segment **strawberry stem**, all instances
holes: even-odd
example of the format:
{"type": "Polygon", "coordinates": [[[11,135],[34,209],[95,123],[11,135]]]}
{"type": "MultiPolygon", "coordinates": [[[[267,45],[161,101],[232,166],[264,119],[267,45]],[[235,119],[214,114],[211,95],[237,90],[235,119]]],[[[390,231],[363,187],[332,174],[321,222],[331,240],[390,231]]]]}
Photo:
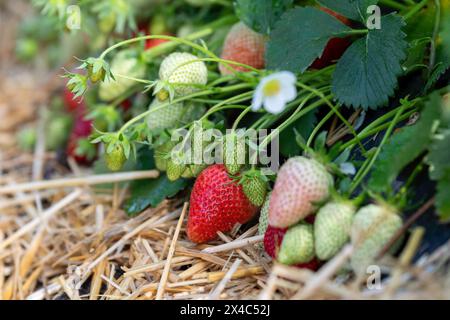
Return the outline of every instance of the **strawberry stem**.
{"type": "Polygon", "coordinates": [[[236,119],[232,127],[232,131],[236,130],[239,124],[239,123],[245,116],[247,114],[251,111],[252,111],[252,109],[251,107],[247,107],[236,119]]]}
{"type": "Polygon", "coordinates": [[[409,103],[405,103],[400,107],[395,116],[392,122],[386,132],[380,144],[374,154],[371,158],[369,157],[366,161],[367,165],[362,167],[355,177],[355,179],[352,185],[349,190],[350,194],[353,193],[370,171],[381,151],[383,146],[391,135],[396,125],[399,121],[399,119],[404,110],[409,103]]]}

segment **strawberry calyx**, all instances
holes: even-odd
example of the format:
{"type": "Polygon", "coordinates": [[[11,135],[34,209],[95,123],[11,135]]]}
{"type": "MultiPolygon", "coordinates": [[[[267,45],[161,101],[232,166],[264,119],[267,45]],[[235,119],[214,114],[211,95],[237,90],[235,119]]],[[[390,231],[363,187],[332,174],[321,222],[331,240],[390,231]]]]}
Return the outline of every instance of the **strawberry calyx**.
{"type": "Polygon", "coordinates": [[[84,75],[78,73],[74,73],[67,71],[66,72],[62,77],[68,79],[66,86],[68,90],[74,94],[74,99],[81,97],[86,93],[87,89],[87,83],[88,77],[84,75]]]}
{"type": "Polygon", "coordinates": [[[132,152],[136,158],[136,148],[134,144],[132,144],[127,136],[121,133],[104,133],[97,131],[97,133],[90,141],[91,145],[99,143],[103,143],[106,145],[105,154],[105,161],[108,168],[112,171],[119,171],[130,157],[132,152]]]}
{"type": "Polygon", "coordinates": [[[243,190],[248,199],[256,206],[261,207],[264,203],[269,188],[268,179],[266,176],[261,173],[261,171],[255,168],[252,168],[242,174],[240,178],[238,183],[243,186],[243,190]]]}

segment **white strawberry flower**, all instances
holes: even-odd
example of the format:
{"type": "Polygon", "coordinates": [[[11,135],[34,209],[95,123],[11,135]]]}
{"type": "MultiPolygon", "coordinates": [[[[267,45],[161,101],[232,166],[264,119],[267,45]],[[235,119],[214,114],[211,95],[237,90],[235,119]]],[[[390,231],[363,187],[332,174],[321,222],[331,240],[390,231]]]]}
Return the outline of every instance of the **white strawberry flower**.
{"type": "Polygon", "coordinates": [[[294,100],[297,95],[296,82],[296,76],[291,72],[285,71],[275,73],[263,78],[257,87],[254,94],[252,104],[252,110],[255,111],[259,110],[263,106],[269,113],[276,114],[280,113],[286,108],[286,104],[294,100]]]}

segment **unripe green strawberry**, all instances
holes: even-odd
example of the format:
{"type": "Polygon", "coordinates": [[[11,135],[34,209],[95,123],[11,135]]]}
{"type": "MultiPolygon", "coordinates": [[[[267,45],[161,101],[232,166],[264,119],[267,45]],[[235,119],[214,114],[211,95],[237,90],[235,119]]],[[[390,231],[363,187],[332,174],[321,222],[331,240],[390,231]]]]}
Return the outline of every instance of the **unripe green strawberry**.
{"type": "Polygon", "coordinates": [[[333,182],[333,178],[327,171],[323,165],[315,160],[299,156],[291,158],[280,168],[271,198],[269,210],[269,224],[278,228],[285,228],[295,224],[317,210],[319,205],[328,199],[333,182]]]}
{"type": "Polygon", "coordinates": [[[116,16],[115,12],[111,11],[111,12],[107,14],[103,13],[104,14],[99,15],[98,23],[100,31],[105,34],[111,32],[114,27],[116,23],[116,16]]]}
{"type": "Polygon", "coordinates": [[[391,240],[394,235],[402,226],[402,220],[394,209],[385,205],[377,205],[371,204],[360,209],[356,214],[354,218],[351,230],[351,239],[354,250],[351,259],[351,266],[358,275],[366,272],[367,267],[374,263],[376,257],[387,243],[391,240]]]}
{"type": "Polygon", "coordinates": [[[99,95],[100,99],[107,102],[112,101],[124,94],[137,83],[133,80],[121,77],[119,75],[135,78],[141,78],[145,76],[145,66],[135,56],[133,51],[129,50],[125,50],[120,52],[116,55],[111,63],[111,67],[110,69],[115,79],[108,79],[100,84],[99,91],[99,95]]]}
{"type": "Polygon", "coordinates": [[[71,130],[73,123],[71,116],[66,116],[58,115],[50,120],[46,127],[46,148],[53,151],[65,145],[68,140],[71,130]]]}
{"type": "Polygon", "coordinates": [[[240,171],[241,167],[245,164],[246,154],[245,142],[245,138],[233,132],[225,136],[223,148],[224,150],[223,157],[224,163],[228,173],[232,175],[236,175],[240,171]]]}
{"type": "Polygon", "coordinates": [[[202,171],[208,167],[208,165],[204,164],[197,165],[195,163],[194,165],[190,165],[190,168],[194,178],[201,174],[202,171]]]}
{"type": "Polygon", "coordinates": [[[26,62],[30,61],[36,56],[39,51],[39,46],[37,41],[33,39],[29,38],[20,38],[22,39],[17,39],[16,44],[16,54],[19,59],[26,62]]]}
{"type": "Polygon", "coordinates": [[[301,223],[288,229],[283,239],[279,253],[277,259],[280,263],[290,265],[309,262],[314,259],[315,252],[314,249],[314,241],[313,226],[311,225],[301,223]]]}
{"type": "Polygon", "coordinates": [[[208,165],[191,165],[187,166],[181,177],[183,178],[190,179],[198,176],[207,166],[208,165]]]}
{"type": "Polygon", "coordinates": [[[116,143],[113,148],[110,152],[106,152],[105,157],[105,161],[108,168],[112,171],[117,171],[121,170],[127,159],[126,158],[123,147],[120,143],[116,143]]]}
{"type": "Polygon", "coordinates": [[[175,145],[175,143],[171,141],[169,141],[155,148],[154,153],[155,167],[160,171],[166,171],[168,162],[168,156],[175,145]]]}
{"type": "Polygon", "coordinates": [[[205,113],[206,109],[204,105],[196,103],[191,101],[187,101],[186,103],[185,101],[185,111],[182,117],[181,118],[181,124],[184,125],[188,124],[202,117],[205,113]]]}
{"type": "Polygon", "coordinates": [[[263,235],[266,231],[269,225],[268,217],[269,213],[269,206],[271,194],[271,192],[270,191],[267,195],[263,205],[260,212],[260,215],[258,227],[258,233],[259,235],[263,235]]]}
{"type": "Polygon", "coordinates": [[[176,94],[180,96],[189,95],[199,90],[194,85],[206,85],[208,76],[207,67],[203,61],[197,61],[199,58],[191,54],[187,53],[176,52],[171,54],[166,58],[165,58],[160,67],[159,76],[161,80],[173,85],[176,94]]]}
{"type": "Polygon", "coordinates": [[[190,166],[187,166],[183,173],[182,173],[181,177],[187,179],[195,178],[194,177],[194,175],[192,171],[190,166]]]}
{"type": "Polygon", "coordinates": [[[334,201],[328,203],[319,210],[316,216],[314,224],[315,248],[317,257],[321,260],[328,260],[338,253],[343,246],[349,241],[352,222],[355,211],[355,207],[350,202],[338,201],[334,201]]]}
{"type": "Polygon", "coordinates": [[[263,177],[259,171],[255,170],[251,170],[244,173],[241,181],[243,188],[244,193],[253,205],[260,207],[264,204],[268,188],[268,184],[267,180],[263,177]]]}
{"type": "Polygon", "coordinates": [[[175,181],[179,179],[182,175],[186,168],[185,164],[180,164],[176,163],[171,159],[169,159],[167,165],[167,171],[166,169],[167,176],[170,181],[175,181]]]}
{"type": "Polygon", "coordinates": [[[28,152],[33,150],[35,146],[37,138],[36,129],[31,127],[27,127],[22,129],[18,132],[17,138],[18,144],[21,150],[28,152]]]}
{"type": "MultiPolygon", "coordinates": [[[[267,195],[263,205],[261,208],[258,226],[258,235],[264,235],[269,225],[268,219],[268,215],[270,199],[271,192],[270,191],[267,195]]],[[[264,249],[264,245],[263,242],[262,242],[257,245],[258,248],[263,249],[264,249]]]]}
{"type": "MultiPolygon", "coordinates": [[[[186,109],[181,101],[180,103],[173,103],[167,106],[158,109],[150,113],[147,117],[147,124],[149,128],[152,132],[159,131],[167,129],[173,129],[177,128],[181,125],[181,121],[186,111],[186,109]]],[[[158,98],[154,99],[149,108],[149,111],[159,107],[164,104],[168,103],[168,100],[161,102],[158,98]]]]}
{"type": "Polygon", "coordinates": [[[102,68],[94,72],[94,68],[93,65],[89,65],[88,68],[88,73],[90,81],[95,84],[96,83],[105,79],[106,73],[104,69],[102,68]]]}

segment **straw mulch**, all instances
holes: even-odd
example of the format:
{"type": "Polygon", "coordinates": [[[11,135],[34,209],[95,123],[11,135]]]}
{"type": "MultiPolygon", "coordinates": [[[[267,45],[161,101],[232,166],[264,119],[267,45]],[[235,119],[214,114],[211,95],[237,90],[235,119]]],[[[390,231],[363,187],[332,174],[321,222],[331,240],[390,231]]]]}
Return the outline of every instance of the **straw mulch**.
{"type": "MultiPolygon", "coordinates": [[[[159,174],[152,171],[95,176],[88,170],[79,168],[73,160],[69,159],[69,167],[60,165],[54,153],[45,153],[45,130],[40,130],[34,155],[18,151],[14,132],[31,121],[42,127],[41,111],[57,79],[56,75],[16,68],[10,64],[0,66],[0,198],[0,298],[5,299],[283,299],[450,299],[450,243],[412,265],[411,261],[424,233],[421,229],[414,230],[399,259],[383,258],[383,282],[370,291],[364,281],[340,270],[347,265],[352,249],[349,245],[316,273],[275,264],[261,250],[262,237],[257,235],[257,225],[245,230],[238,226],[229,234],[219,234],[219,240],[207,245],[195,245],[188,240],[185,231],[188,204],[185,198],[166,200],[156,208],[150,208],[133,218],[128,218],[120,207],[128,195],[128,184],[119,182],[155,177],[159,174]],[[102,183],[113,183],[113,189],[102,187],[102,183]]],[[[1,28],[4,41],[13,22],[2,18],[1,28]]],[[[0,53],[4,62],[7,56],[11,57],[11,46],[5,45],[0,53]]]]}
{"type": "MultiPolygon", "coordinates": [[[[41,133],[34,154],[25,154],[18,151],[14,144],[0,145],[0,294],[3,299],[385,299],[446,299],[450,298],[450,277],[448,272],[450,260],[450,243],[412,265],[411,262],[425,230],[415,229],[399,259],[387,258],[382,259],[383,282],[369,290],[364,279],[359,279],[343,271],[353,250],[350,245],[317,272],[273,264],[260,248],[262,237],[257,235],[257,225],[245,230],[238,226],[229,234],[219,234],[220,240],[206,245],[195,245],[188,240],[185,231],[188,204],[185,198],[166,200],[156,208],[150,208],[133,218],[128,218],[120,207],[128,195],[128,184],[118,183],[128,180],[157,177],[158,172],[152,171],[99,175],[95,176],[88,170],[79,168],[73,160],[69,159],[69,168],[60,165],[55,154],[42,152],[45,138],[41,133]],[[99,184],[114,183],[112,189],[99,184]]],[[[12,128],[9,134],[14,137],[12,128]]]]}

